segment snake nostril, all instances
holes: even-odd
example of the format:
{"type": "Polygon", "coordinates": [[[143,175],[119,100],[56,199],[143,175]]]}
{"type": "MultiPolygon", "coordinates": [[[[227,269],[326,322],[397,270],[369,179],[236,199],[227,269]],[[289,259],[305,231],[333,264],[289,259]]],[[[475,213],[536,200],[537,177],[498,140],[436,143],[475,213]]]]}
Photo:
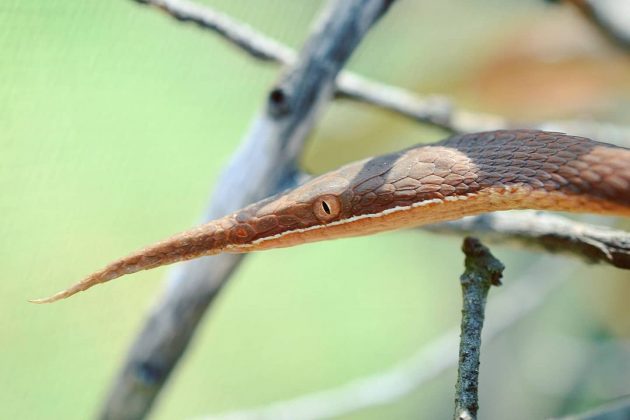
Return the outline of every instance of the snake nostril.
{"type": "Polygon", "coordinates": [[[230,237],[233,242],[241,244],[247,242],[255,233],[254,229],[246,223],[241,223],[230,229],[230,237]]]}

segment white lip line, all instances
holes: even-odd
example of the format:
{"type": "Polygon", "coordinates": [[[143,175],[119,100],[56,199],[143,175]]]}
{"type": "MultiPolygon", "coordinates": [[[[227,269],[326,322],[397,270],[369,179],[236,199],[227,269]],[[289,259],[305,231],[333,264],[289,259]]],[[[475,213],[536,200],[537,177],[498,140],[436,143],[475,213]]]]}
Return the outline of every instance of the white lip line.
{"type": "Polygon", "coordinates": [[[441,204],[447,201],[467,200],[472,194],[468,194],[466,195],[450,196],[443,199],[433,199],[421,201],[407,206],[399,206],[376,213],[360,215],[322,225],[317,225],[305,228],[286,231],[272,236],[260,238],[248,244],[232,245],[226,247],[226,250],[236,250],[251,247],[267,241],[277,239],[293,233],[299,233],[350,223],[359,220],[370,218],[378,218],[389,214],[414,208],[421,207],[432,204],[441,204]]]}

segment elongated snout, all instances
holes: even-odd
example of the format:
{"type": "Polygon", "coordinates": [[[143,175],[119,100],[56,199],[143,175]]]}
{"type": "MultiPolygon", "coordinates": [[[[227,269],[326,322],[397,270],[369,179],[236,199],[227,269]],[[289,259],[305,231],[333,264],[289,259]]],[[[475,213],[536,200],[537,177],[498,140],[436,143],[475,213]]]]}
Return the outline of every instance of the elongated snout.
{"type": "Polygon", "coordinates": [[[296,245],[307,242],[362,235],[455,219],[485,212],[527,208],[630,216],[630,150],[578,137],[532,130],[505,130],[501,131],[454,136],[438,143],[416,147],[350,164],[316,178],[290,191],[260,201],[233,214],[171,237],[114,262],[68,289],[48,298],[32,301],[36,303],[47,303],[62,299],[101,283],[135,272],[194,258],[226,252],[238,253],[296,245]]]}

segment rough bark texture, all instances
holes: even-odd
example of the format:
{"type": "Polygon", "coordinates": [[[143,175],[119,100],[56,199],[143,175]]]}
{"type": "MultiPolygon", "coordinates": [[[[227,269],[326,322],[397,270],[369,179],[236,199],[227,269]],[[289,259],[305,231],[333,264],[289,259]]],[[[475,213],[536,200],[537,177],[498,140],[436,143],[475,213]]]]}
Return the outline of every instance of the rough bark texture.
{"type": "Polygon", "coordinates": [[[500,285],[500,280],[504,267],[477,238],[464,238],[462,249],[466,256],[465,263],[466,270],[460,279],[463,293],[463,303],[458,372],[456,387],[454,420],[467,420],[476,418],[478,409],[478,387],[481,334],[484,321],[486,299],[491,285],[500,285]]]}

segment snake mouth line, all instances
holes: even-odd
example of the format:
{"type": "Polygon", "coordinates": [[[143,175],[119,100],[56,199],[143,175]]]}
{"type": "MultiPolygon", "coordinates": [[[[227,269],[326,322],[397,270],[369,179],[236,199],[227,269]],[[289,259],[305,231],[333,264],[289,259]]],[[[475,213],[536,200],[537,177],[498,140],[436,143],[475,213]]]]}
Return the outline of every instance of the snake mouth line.
{"type": "MultiPolygon", "coordinates": [[[[380,212],[358,215],[324,224],[303,228],[288,230],[271,236],[259,238],[250,243],[233,246],[229,246],[225,251],[234,253],[245,252],[249,250],[261,250],[275,247],[275,242],[283,238],[319,230],[332,229],[339,226],[347,225],[364,220],[382,218],[394,214],[409,211],[410,209],[443,204],[447,202],[452,202],[468,200],[474,196],[473,194],[462,195],[446,197],[443,199],[431,199],[418,202],[405,206],[399,206],[384,210],[380,212]],[[266,243],[271,243],[271,246],[265,246],[266,243]],[[242,248],[246,251],[241,251],[242,248]]],[[[353,234],[339,236],[357,236],[372,233],[368,231],[366,232],[358,232],[353,234]]],[[[291,243],[286,244],[280,244],[276,247],[283,247],[294,245],[291,243]]],[[[423,221],[419,221],[416,225],[421,225],[423,221]]],[[[406,226],[400,226],[401,228],[406,226]]]]}

